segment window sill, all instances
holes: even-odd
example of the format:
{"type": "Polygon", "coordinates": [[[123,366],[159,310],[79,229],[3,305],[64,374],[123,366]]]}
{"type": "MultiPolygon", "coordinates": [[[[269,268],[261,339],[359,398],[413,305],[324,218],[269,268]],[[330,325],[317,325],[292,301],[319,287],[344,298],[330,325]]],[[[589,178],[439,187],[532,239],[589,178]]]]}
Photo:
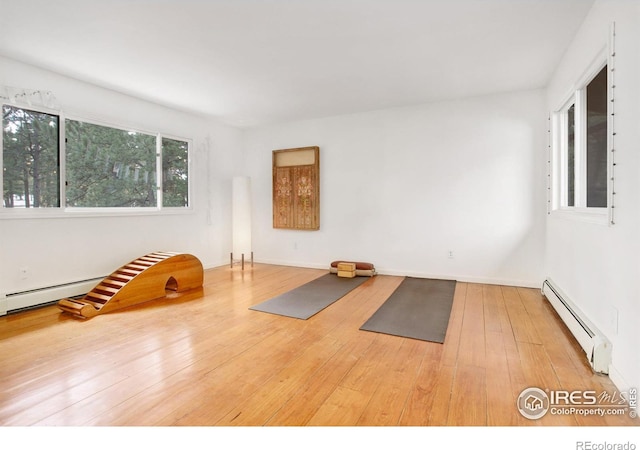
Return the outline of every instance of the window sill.
{"type": "Polygon", "coordinates": [[[576,221],[596,224],[608,226],[610,224],[609,219],[608,208],[565,208],[554,210],[549,215],[558,219],[576,221]]]}
{"type": "Polygon", "coordinates": [[[93,218],[128,217],[151,216],[184,215],[194,213],[193,207],[187,208],[164,208],[160,209],[156,208],[70,208],[66,209],[54,208],[30,209],[6,209],[0,211],[0,220],[25,219],[55,219],[78,218],[93,218]]]}

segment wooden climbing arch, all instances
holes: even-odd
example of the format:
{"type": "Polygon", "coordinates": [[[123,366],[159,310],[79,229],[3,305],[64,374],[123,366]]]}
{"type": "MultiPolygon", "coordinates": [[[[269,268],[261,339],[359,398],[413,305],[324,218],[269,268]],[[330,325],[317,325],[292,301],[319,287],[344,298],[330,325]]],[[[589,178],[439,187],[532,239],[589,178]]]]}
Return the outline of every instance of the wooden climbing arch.
{"type": "Polygon", "coordinates": [[[203,267],[199,259],[192,255],[188,254],[165,252],[154,252],[141,257],[121,267],[106,278],[81,299],[63,299],[58,302],[58,307],[64,312],[83,318],[87,318],[152,300],[164,298],[168,291],[183,292],[201,287],[203,283],[203,267]]]}

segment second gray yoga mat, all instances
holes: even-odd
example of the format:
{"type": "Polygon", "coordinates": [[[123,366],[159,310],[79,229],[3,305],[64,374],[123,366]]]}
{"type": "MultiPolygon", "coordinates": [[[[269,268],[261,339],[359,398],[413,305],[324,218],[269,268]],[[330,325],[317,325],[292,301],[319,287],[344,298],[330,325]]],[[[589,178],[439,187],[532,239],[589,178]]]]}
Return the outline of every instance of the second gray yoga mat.
{"type": "Polygon", "coordinates": [[[362,325],[361,330],[370,331],[434,342],[443,343],[447,329],[452,306],[456,282],[448,280],[438,280],[407,277],[377,311],[362,325]]]}
{"type": "Polygon", "coordinates": [[[339,277],[334,274],[326,274],[299,287],[271,299],[249,308],[253,310],[305,320],[324,309],[369,279],[371,277],[357,277],[351,278],[339,277]]]}

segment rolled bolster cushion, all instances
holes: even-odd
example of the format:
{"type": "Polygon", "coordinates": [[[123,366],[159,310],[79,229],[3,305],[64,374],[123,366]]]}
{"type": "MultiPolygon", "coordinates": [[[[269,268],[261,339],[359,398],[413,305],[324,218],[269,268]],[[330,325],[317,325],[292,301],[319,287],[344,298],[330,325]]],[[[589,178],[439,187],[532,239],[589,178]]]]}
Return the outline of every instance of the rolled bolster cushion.
{"type": "Polygon", "coordinates": [[[363,262],[359,262],[347,261],[340,260],[336,261],[332,261],[331,266],[332,270],[333,268],[337,269],[339,263],[355,263],[356,265],[356,270],[375,270],[374,265],[370,263],[363,262]]]}
{"type": "MultiPolygon", "coordinates": [[[[376,273],[375,269],[367,270],[362,270],[356,269],[355,271],[355,275],[358,276],[369,276],[371,277],[376,275],[376,273]]],[[[338,274],[338,270],[335,266],[330,268],[330,273],[334,274],[338,274]]]]}
{"type": "Polygon", "coordinates": [[[362,262],[354,262],[348,261],[339,260],[335,261],[330,264],[330,273],[335,274],[338,272],[338,263],[350,263],[355,264],[356,269],[355,272],[356,276],[376,276],[376,271],[374,265],[370,263],[362,262]]]}

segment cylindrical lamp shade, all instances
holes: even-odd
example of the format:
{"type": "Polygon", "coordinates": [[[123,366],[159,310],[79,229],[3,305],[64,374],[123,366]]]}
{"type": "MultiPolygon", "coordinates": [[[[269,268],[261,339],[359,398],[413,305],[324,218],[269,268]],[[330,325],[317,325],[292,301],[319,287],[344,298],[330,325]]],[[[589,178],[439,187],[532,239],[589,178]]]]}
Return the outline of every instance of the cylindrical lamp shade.
{"type": "Polygon", "coordinates": [[[252,250],[251,231],[251,181],[249,177],[241,176],[233,177],[232,188],[232,250],[234,258],[239,258],[243,253],[248,258],[252,250]]]}

